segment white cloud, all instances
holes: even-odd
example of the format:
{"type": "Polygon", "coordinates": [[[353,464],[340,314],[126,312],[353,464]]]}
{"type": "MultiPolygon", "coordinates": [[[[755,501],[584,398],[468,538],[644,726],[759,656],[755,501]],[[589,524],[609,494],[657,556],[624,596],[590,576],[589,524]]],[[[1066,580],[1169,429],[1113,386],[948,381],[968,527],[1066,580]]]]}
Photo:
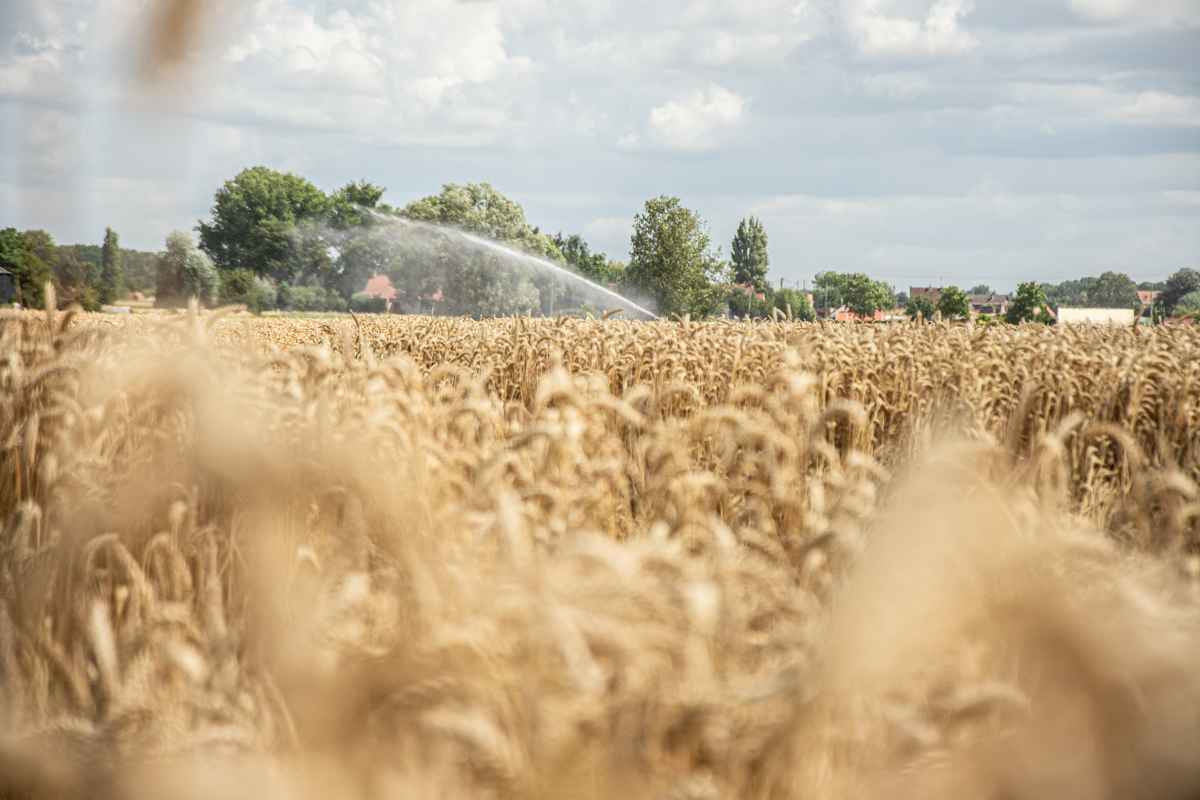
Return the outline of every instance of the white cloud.
{"type": "Polygon", "coordinates": [[[930,89],[929,79],[924,74],[916,73],[895,72],[864,76],[861,81],[867,94],[873,97],[881,97],[896,100],[910,100],[927,93],[930,89]]]}
{"type": "MultiPolygon", "coordinates": [[[[1157,126],[1200,126],[1200,98],[1151,90],[1140,92],[1122,92],[1106,86],[1090,84],[1039,84],[1014,85],[1011,95],[1014,102],[1024,110],[1039,109],[1043,112],[1053,110],[1056,123],[1087,121],[1105,121],[1157,126]]],[[[1016,109],[1011,106],[998,106],[990,112],[995,117],[1010,117],[1016,109]]]]}
{"type": "Polygon", "coordinates": [[[848,25],[860,52],[866,56],[956,56],[972,50],[978,46],[978,40],[959,25],[960,19],[972,9],[972,0],[935,0],[922,20],[887,15],[888,0],[851,0],[846,11],[848,25]]]}
{"type": "Polygon", "coordinates": [[[1140,27],[1163,28],[1190,28],[1200,26],[1200,5],[1193,0],[1069,0],[1070,9],[1083,18],[1098,21],[1117,21],[1130,22],[1140,27]]]}
{"type": "MultiPolygon", "coordinates": [[[[646,137],[651,145],[668,150],[705,150],[715,146],[722,131],[741,117],[747,104],[747,99],[720,86],[709,86],[707,93],[699,91],[682,102],[671,101],[650,111],[646,137]]],[[[642,138],[635,133],[620,138],[618,145],[629,150],[642,145],[642,138]]]]}

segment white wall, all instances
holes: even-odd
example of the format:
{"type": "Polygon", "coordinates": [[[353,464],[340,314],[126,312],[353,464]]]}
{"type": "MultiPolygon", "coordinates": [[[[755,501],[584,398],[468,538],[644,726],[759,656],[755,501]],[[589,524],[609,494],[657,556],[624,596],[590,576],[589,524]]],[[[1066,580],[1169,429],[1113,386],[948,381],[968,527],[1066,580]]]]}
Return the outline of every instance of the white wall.
{"type": "Polygon", "coordinates": [[[1058,312],[1058,322],[1063,323],[1087,323],[1121,325],[1130,326],[1134,324],[1134,311],[1130,308],[1067,308],[1059,307],[1058,312]]]}

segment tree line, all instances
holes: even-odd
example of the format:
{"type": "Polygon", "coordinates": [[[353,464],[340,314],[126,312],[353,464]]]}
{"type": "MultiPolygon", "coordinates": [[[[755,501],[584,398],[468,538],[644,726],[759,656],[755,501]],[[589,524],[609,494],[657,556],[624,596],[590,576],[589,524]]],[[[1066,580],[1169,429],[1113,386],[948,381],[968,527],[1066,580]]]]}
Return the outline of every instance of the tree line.
{"type": "MultiPolygon", "coordinates": [[[[384,302],[363,292],[369,278],[385,274],[396,291],[393,310],[482,316],[527,313],[554,314],[572,300],[567,286],[555,275],[505,269],[502,256],[437,233],[453,228],[560,266],[637,302],[648,302],[662,315],[816,318],[806,292],[770,285],[767,232],[759,218],[743,218],[731,240],[728,259],[713,245],[708,224],[678,198],[664,195],[647,201],[634,219],[627,263],[592,251],[581,234],[546,234],[529,223],[522,207],[487,183],[445,184],[440,192],[395,208],[381,201],[385,189],[362,179],[327,194],[301,176],[260,167],[247,168],[217,189],[209,219],[197,222],[198,241],[186,230],[169,233],[162,251],[152,254],[120,248],[116,232],[107,229],[103,245],[56,246],[45,231],[0,231],[0,264],[20,281],[26,306],[41,307],[45,283],[55,283],[60,304],[94,309],[139,290],[154,294],[158,307],[178,307],[195,298],[205,306],[243,304],[256,313],[271,309],[307,311],[383,311],[384,302]],[[422,239],[393,235],[393,223],[424,225],[422,239]]],[[[1126,276],[1114,272],[1057,285],[1029,283],[1019,286],[1006,320],[1052,320],[1045,310],[1063,305],[1136,306],[1138,288],[1160,289],[1160,312],[1200,308],[1200,273],[1183,269],[1163,283],[1139,286],[1126,276]]],[[[968,294],[988,293],[988,286],[943,289],[938,305],[905,294],[865,274],[827,271],[814,275],[812,298],[826,309],[843,308],[864,319],[902,304],[910,317],[966,318],[969,314],[968,294]]],[[[578,311],[601,311],[587,302],[578,302],[578,311]]]]}

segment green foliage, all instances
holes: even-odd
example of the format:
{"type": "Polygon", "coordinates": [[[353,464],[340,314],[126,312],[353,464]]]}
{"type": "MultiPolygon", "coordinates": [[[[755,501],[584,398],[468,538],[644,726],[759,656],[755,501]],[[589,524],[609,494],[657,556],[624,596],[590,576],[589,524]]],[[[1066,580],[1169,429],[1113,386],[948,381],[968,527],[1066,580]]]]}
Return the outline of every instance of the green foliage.
{"type": "Polygon", "coordinates": [[[1045,283],[1040,284],[1045,303],[1055,310],[1060,306],[1079,307],[1087,306],[1089,301],[1089,291],[1098,279],[1093,277],[1086,277],[1078,279],[1065,281],[1056,285],[1045,283]]]}
{"type": "Polygon", "coordinates": [[[349,308],[358,313],[385,313],[387,309],[385,299],[371,296],[364,292],[360,292],[352,295],[349,302],[349,308]]]}
{"type": "MultiPolygon", "coordinates": [[[[58,305],[61,310],[76,305],[87,311],[98,311],[101,306],[100,294],[94,286],[94,277],[95,266],[91,262],[76,259],[68,255],[55,263],[54,271],[58,281],[58,305]]],[[[69,254],[72,250],[64,249],[69,254]]]]}
{"type": "Polygon", "coordinates": [[[266,280],[256,277],[253,272],[245,268],[220,271],[219,276],[218,300],[221,305],[243,305],[254,314],[261,314],[264,310],[275,307],[277,299],[277,292],[266,280]]]}
{"type": "Polygon", "coordinates": [[[112,303],[124,296],[124,283],[122,275],[122,265],[118,234],[111,229],[107,227],[102,248],[102,265],[99,286],[99,296],[102,303],[112,303]]]}
{"type": "Polygon", "coordinates": [[[936,310],[932,302],[927,298],[923,296],[916,296],[909,299],[904,308],[904,312],[911,320],[916,320],[919,313],[924,321],[928,321],[932,319],[936,310]]]}
{"type": "Polygon", "coordinates": [[[849,311],[859,317],[870,318],[879,310],[886,310],[895,306],[894,294],[889,286],[874,280],[862,273],[852,273],[845,278],[843,300],[849,311]]]}
{"type": "Polygon", "coordinates": [[[941,312],[943,319],[968,319],[970,315],[970,304],[966,293],[954,286],[949,286],[941,291],[936,309],[941,312]]]}
{"type": "Polygon", "coordinates": [[[828,271],[817,273],[814,278],[814,301],[823,307],[838,308],[844,304],[846,282],[849,276],[845,274],[828,271]]]}
{"type": "Polygon", "coordinates": [[[992,294],[992,289],[987,284],[978,284],[967,290],[967,294],[992,294]]]}
{"type": "Polygon", "coordinates": [[[587,243],[579,234],[573,234],[564,238],[561,232],[551,238],[554,244],[565,260],[574,270],[592,282],[606,288],[612,284],[618,284],[625,276],[626,268],[624,264],[608,259],[604,253],[591,253],[587,243]]]}
{"type": "Polygon", "coordinates": [[[265,167],[245,169],[216,192],[211,222],[198,225],[201,247],[217,268],[224,270],[246,268],[261,277],[269,277],[277,281],[291,281],[314,258],[321,261],[314,251],[324,250],[324,259],[328,261],[328,250],[315,227],[326,221],[334,206],[326,195],[304,178],[288,173],[280,173],[265,167]]]}
{"type": "Polygon", "coordinates": [[[1176,303],[1176,308],[1190,312],[1200,311],[1200,290],[1196,290],[1185,295],[1176,303]]]}
{"type": "Polygon", "coordinates": [[[1046,299],[1041,285],[1036,282],[1025,282],[1019,284],[1016,295],[1004,317],[1005,321],[1011,324],[1017,324],[1024,321],[1046,321],[1051,318],[1045,314],[1046,299]]]}
{"type": "Polygon", "coordinates": [[[815,312],[808,300],[806,295],[798,290],[788,287],[772,293],[771,298],[772,307],[778,309],[786,314],[790,313],[791,319],[809,322],[814,321],[816,317],[815,312]]]}
{"type": "Polygon", "coordinates": [[[53,260],[48,264],[37,253],[38,233],[49,241],[49,247],[41,250],[53,259],[57,256],[52,240],[44,231],[28,231],[21,233],[12,227],[0,231],[0,266],[12,273],[15,281],[20,288],[22,302],[26,308],[44,308],[45,287],[48,282],[55,282],[51,267],[53,260]]]}
{"type": "Polygon", "coordinates": [[[1183,298],[1200,289],[1200,273],[1193,269],[1184,268],[1171,275],[1166,281],[1166,287],[1161,292],[1157,299],[1157,304],[1165,310],[1172,310],[1179,304],[1183,298]]]}
{"type": "Polygon", "coordinates": [[[174,231],[166,237],[166,250],[159,254],[157,261],[156,290],[155,307],[173,308],[185,305],[190,298],[196,297],[201,304],[211,306],[214,300],[218,286],[218,276],[213,264],[206,253],[198,250],[190,235],[183,231],[174,231]]]}
{"type": "Polygon", "coordinates": [[[1090,307],[1103,308],[1131,308],[1138,305],[1136,284],[1125,274],[1105,271],[1088,290],[1088,303],[1090,307]]]}
{"type": "Polygon", "coordinates": [[[129,291],[139,291],[144,293],[148,296],[153,295],[155,290],[157,254],[153,253],[122,248],[120,252],[123,282],[129,291]]]}
{"type": "Polygon", "coordinates": [[[769,318],[773,307],[774,294],[769,286],[765,286],[756,294],[753,290],[748,294],[740,287],[728,287],[725,300],[729,314],[735,319],[758,318],[769,318]],[[759,292],[763,295],[761,299],[757,296],[759,292]]]}
{"type": "MultiPolygon", "coordinates": [[[[388,269],[389,278],[415,312],[427,308],[440,287],[443,293],[441,312],[480,316],[551,312],[551,296],[555,279],[547,275],[532,276],[527,271],[515,269],[500,255],[458,243],[450,236],[436,236],[432,247],[423,252],[401,254],[399,268],[388,269]]],[[[552,239],[529,225],[521,205],[507,198],[488,183],[460,185],[452,183],[444,185],[441,194],[409,203],[400,213],[407,218],[455,228],[500,242],[510,247],[549,260],[562,262],[562,257],[552,239]]],[[[564,289],[560,286],[557,291],[560,298],[564,289]]]]}
{"type": "Polygon", "coordinates": [[[728,267],[711,249],[707,227],[697,213],[683,206],[678,198],[665,196],[646,201],[644,212],[635,216],[630,263],[627,269],[627,285],[652,297],[661,315],[690,314],[696,318],[717,313],[721,309],[722,291],[712,284],[728,281],[728,267]]]}
{"type": "Polygon", "coordinates": [[[769,260],[767,249],[767,236],[760,220],[752,216],[748,219],[743,219],[740,223],[731,245],[731,261],[733,273],[733,282],[739,284],[748,284],[760,288],[766,285],[769,260]]]}

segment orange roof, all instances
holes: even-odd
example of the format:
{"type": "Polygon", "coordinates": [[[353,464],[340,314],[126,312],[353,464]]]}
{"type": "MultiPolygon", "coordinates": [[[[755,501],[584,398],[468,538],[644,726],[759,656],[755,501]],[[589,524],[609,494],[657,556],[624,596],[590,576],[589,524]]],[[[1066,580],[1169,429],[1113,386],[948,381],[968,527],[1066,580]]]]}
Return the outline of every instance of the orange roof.
{"type": "Polygon", "coordinates": [[[372,297],[390,300],[395,299],[396,295],[396,291],[388,276],[376,273],[368,281],[363,291],[372,297]]]}

